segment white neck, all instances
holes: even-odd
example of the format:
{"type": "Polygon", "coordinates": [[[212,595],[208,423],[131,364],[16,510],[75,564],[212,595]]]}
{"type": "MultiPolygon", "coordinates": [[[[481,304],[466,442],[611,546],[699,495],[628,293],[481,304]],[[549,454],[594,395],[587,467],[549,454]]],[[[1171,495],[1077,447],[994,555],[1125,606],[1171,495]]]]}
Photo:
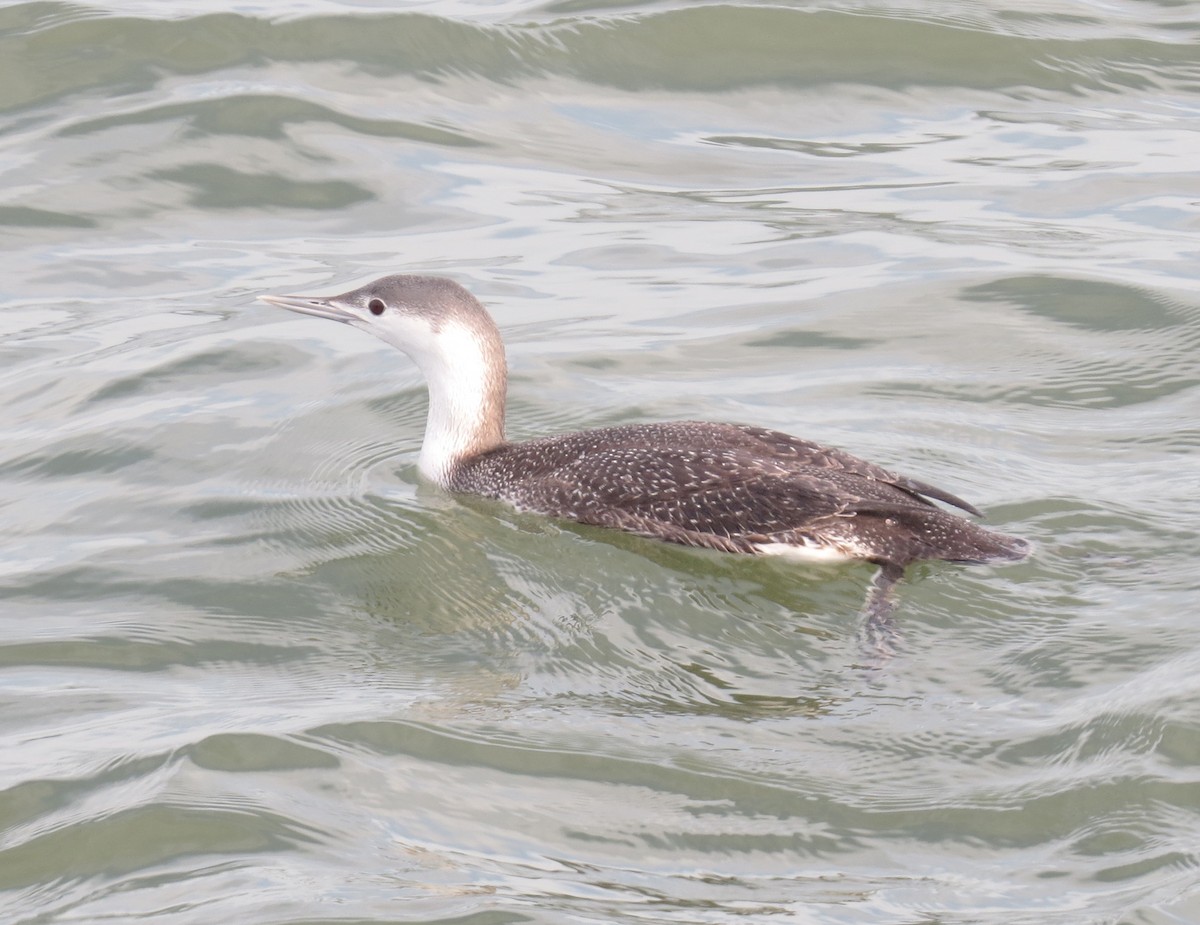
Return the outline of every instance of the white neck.
{"type": "Polygon", "coordinates": [[[427,478],[443,486],[448,486],[454,467],[463,460],[504,443],[504,414],[506,387],[506,369],[503,347],[498,334],[470,325],[448,322],[426,342],[408,351],[425,375],[429,393],[429,408],[426,429],[418,464],[420,472],[427,478]]]}

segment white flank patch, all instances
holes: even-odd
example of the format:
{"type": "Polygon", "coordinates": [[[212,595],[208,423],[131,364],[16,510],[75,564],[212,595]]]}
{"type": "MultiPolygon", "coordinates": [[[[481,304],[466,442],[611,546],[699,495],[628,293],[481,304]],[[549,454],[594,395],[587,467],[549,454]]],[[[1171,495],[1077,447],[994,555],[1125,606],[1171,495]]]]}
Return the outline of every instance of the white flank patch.
{"type": "Polygon", "coordinates": [[[783,543],[767,543],[755,545],[756,554],[778,557],[798,562],[813,563],[832,563],[852,561],[862,557],[832,546],[806,546],[783,543]]]}

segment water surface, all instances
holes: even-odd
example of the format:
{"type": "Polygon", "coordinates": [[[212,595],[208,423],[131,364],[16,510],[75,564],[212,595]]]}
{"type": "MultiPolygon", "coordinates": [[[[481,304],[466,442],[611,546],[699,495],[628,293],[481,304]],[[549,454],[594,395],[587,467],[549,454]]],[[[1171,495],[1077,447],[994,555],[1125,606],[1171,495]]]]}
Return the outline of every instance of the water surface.
{"type": "Polygon", "coordinates": [[[1200,267],[1200,23],[1190,5],[1169,3],[473,3],[191,3],[15,3],[0,9],[0,382],[0,492],[5,526],[0,581],[0,920],[16,922],[519,922],[1180,923],[1200,920],[1200,644],[1198,606],[1200,267]],[[672,417],[747,421],[831,443],[952,490],[986,509],[989,523],[1037,543],[1033,559],[1007,568],[915,567],[900,593],[898,654],[865,667],[858,614],[872,568],[806,570],[680,550],[447,498],[415,477],[426,399],[412,364],[362,333],[256,304],[258,292],[336,292],[393,271],[450,274],[489,303],[509,341],[511,437],[672,417]]]}

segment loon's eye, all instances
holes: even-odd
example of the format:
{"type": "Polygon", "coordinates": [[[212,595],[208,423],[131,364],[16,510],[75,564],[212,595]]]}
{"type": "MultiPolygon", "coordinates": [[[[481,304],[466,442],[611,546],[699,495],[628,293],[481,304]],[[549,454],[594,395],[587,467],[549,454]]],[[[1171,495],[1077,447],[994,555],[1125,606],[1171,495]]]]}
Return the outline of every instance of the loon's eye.
{"type": "Polygon", "coordinates": [[[375,298],[368,303],[368,309],[372,314],[377,316],[382,314],[385,310],[386,306],[382,300],[375,298]]]}

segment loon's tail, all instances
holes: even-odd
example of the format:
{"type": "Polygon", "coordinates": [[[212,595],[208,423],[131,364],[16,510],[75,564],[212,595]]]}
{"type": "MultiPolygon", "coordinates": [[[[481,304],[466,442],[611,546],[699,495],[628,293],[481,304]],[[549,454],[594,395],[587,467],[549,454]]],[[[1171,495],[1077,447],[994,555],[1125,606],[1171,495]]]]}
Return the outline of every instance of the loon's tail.
{"type": "Polygon", "coordinates": [[[875,554],[863,556],[880,564],[892,564],[903,567],[919,560],[935,559],[971,563],[1020,560],[1027,556],[1033,547],[1024,539],[990,530],[962,517],[933,507],[865,500],[851,507],[853,530],[854,540],[875,554]]]}

